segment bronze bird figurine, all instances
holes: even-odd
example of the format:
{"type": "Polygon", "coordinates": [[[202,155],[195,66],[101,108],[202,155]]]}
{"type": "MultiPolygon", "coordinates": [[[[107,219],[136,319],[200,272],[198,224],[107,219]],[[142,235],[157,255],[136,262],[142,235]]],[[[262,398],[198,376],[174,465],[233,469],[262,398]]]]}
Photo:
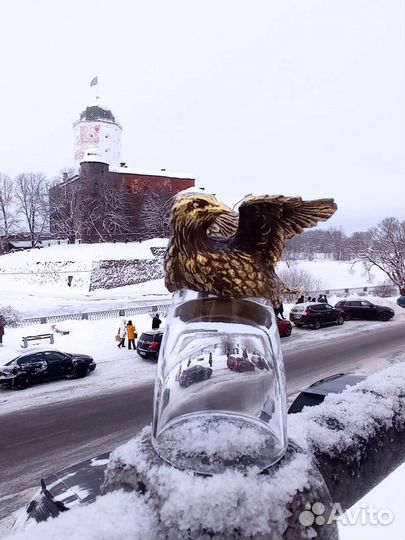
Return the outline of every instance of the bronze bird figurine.
{"type": "Polygon", "coordinates": [[[172,207],[171,220],[171,235],[165,258],[165,284],[168,290],[172,292],[186,288],[200,292],[227,297],[264,297],[270,299],[274,307],[280,307],[281,293],[285,286],[273,270],[282,256],[286,240],[302,232],[307,227],[313,227],[320,221],[324,221],[333,215],[338,207],[332,199],[324,199],[304,201],[299,197],[269,196],[247,196],[239,207],[239,216],[228,207],[217,200],[213,195],[197,193],[185,193],[176,196],[172,207]]]}

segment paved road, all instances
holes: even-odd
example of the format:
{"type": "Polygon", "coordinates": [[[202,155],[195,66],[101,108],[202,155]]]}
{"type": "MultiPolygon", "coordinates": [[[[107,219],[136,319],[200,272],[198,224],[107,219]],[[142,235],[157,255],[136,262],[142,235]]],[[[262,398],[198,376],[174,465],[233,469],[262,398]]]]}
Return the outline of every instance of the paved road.
{"type": "MultiPolygon", "coordinates": [[[[28,495],[27,488],[38,487],[40,478],[56,470],[104,452],[127,440],[143,426],[151,422],[153,385],[147,385],[133,389],[40,407],[0,416],[0,519],[23,503],[21,491],[26,499],[28,495]]],[[[372,371],[378,368],[378,357],[381,363],[404,350],[404,337],[403,324],[391,322],[383,325],[379,328],[352,335],[318,341],[305,345],[297,344],[297,348],[284,353],[289,396],[318,379],[339,372],[358,369],[367,370],[368,365],[372,371]]]]}

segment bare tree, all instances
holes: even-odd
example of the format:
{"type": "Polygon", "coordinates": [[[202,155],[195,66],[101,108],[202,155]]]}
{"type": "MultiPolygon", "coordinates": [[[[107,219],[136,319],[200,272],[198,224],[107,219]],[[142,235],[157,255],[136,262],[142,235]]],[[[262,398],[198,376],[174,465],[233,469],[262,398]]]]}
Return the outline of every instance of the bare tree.
{"type": "MultiPolygon", "coordinates": [[[[301,293],[308,292],[313,292],[321,290],[322,285],[319,279],[315,278],[311,273],[297,266],[297,263],[293,264],[290,261],[290,265],[285,269],[276,272],[284,284],[285,283],[289,289],[296,290],[301,293]]],[[[292,300],[296,295],[286,294],[288,300],[292,300]]]]}
{"type": "Polygon", "coordinates": [[[68,166],[61,168],[58,173],[52,178],[51,185],[54,186],[60,184],[60,183],[69,179],[76,175],[77,175],[77,170],[73,167],[66,167],[68,166]]]}
{"type": "Polygon", "coordinates": [[[356,258],[353,264],[361,262],[365,268],[369,273],[373,267],[377,267],[385,273],[391,282],[401,288],[405,286],[405,221],[400,222],[398,219],[390,217],[383,220],[375,227],[364,233],[353,234],[351,250],[356,258]]]}
{"type": "Polygon", "coordinates": [[[103,179],[97,185],[97,192],[92,193],[88,193],[82,197],[83,205],[83,226],[86,233],[91,236],[93,240],[106,241],[114,240],[120,237],[127,237],[134,232],[134,225],[129,210],[129,201],[127,193],[113,185],[108,179],[103,179]]]}
{"type": "Polygon", "coordinates": [[[82,186],[79,181],[72,181],[59,184],[50,191],[50,212],[52,232],[60,233],[68,237],[69,243],[75,243],[77,237],[80,237],[84,227],[85,222],[84,215],[85,201],[82,186]]]}
{"type": "Polygon", "coordinates": [[[28,228],[29,233],[32,246],[35,247],[40,240],[40,236],[47,227],[49,222],[49,213],[48,182],[45,176],[41,173],[37,173],[30,172],[18,175],[15,180],[15,193],[18,213],[22,215],[28,228]]]}
{"type": "Polygon", "coordinates": [[[151,195],[145,198],[140,215],[140,220],[142,224],[142,230],[145,236],[150,238],[157,237],[168,237],[170,230],[170,213],[172,205],[172,199],[167,196],[156,194],[151,195]]]}
{"type": "Polygon", "coordinates": [[[11,178],[4,174],[0,173],[0,251],[1,249],[1,245],[7,241],[16,223],[15,214],[13,205],[14,199],[14,195],[13,184],[11,178]]]}

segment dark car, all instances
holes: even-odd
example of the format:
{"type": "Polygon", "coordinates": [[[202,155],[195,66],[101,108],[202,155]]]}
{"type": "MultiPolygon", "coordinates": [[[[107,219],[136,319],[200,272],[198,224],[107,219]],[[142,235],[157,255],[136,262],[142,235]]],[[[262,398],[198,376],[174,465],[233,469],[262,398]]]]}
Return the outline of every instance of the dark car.
{"type": "Polygon", "coordinates": [[[374,320],[387,321],[395,315],[395,311],[388,307],[376,305],[366,300],[340,300],[335,306],[335,307],[344,311],[345,320],[356,319],[374,320]]]}
{"type": "Polygon", "coordinates": [[[66,468],[41,479],[41,487],[35,494],[25,509],[20,512],[13,526],[15,532],[30,528],[31,524],[44,521],[80,504],[91,504],[101,492],[101,486],[104,480],[104,475],[108,462],[110,453],[108,452],[97,457],[66,468]]]}
{"type": "Polygon", "coordinates": [[[254,363],[250,362],[247,357],[237,356],[233,356],[229,355],[227,359],[227,367],[232,370],[237,372],[254,371],[255,367],[254,363]]]}
{"type": "Polygon", "coordinates": [[[57,350],[49,349],[24,354],[10,361],[4,365],[0,366],[0,385],[19,390],[23,389],[32,384],[44,382],[56,379],[67,378],[81,378],[86,376],[90,372],[94,371],[96,364],[91,356],[80,354],[73,354],[61,352],[57,350]]]}
{"type": "Polygon", "coordinates": [[[277,324],[280,337],[287,337],[291,335],[292,329],[292,324],[287,320],[282,320],[277,318],[277,324]]]}
{"type": "Polygon", "coordinates": [[[182,371],[180,375],[178,381],[181,387],[187,387],[191,384],[205,380],[211,377],[212,373],[212,369],[199,365],[194,365],[189,368],[182,371]]]}
{"type": "Polygon", "coordinates": [[[345,387],[354,385],[360,382],[367,377],[359,375],[348,373],[350,374],[337,374],[323,379],[313,384],[304,391],[300,393],[288,409],[288,413],[294,413],[301,412],[304,406],[315,406],[321,404],[329,393],[339,393],[343,391],[345,387]]]}
{"type": "Polygon", "coordinates": [[[163,333],[163,329],[156,329],[143,332],[137,342],[137,352],[141,357],[146,358],[152,358],[157,360],[159,354],[163,333]]]}
{"type": "Polygon", "coordinates": [[[290,321],[294,323],[296,327],[305,326],[309,326],[315,330],[319,329],[322,325],[333,324],[343,325],[345,319],[343,310],[333,307],[327,303],[317,302],[309,302],[295,305],[290,312],[290,321]]]}

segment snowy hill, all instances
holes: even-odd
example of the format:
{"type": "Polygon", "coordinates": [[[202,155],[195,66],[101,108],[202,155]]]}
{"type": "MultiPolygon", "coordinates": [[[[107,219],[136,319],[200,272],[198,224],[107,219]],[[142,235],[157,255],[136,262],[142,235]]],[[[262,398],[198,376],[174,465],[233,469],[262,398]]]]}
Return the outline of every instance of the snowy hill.
{"type": "Polygon", "coordinates": [[[11,281],[17,283],[24,289],[31,286],[55,286],[66,287],[68,274],[73,276],[72,287],[88,290],[98,288],[97,286],[91,286],[93,279],[102,281],[101,288],[108,288],[106,279],[102,280],[103,269],[108,270],[110,261],[130,261],[141,260],[145,269],[145,275],[138,271],[137,280],[125,281],[125,273],[115,272],[120,278],[118,286],[136,283],[162,277],[162,272],[151,272],[148,267],[160,267],[159,260],[167,245],[167,240],[159,238],[143,242],[92,244],[73,244],[53,245],[39,249],[34,249],[7,254],[0,257],[0,288],[11,281]],[[104,266],[100,265],[98,261],[104,261],[104,266]]]}
{"type": "MultiPolygon", "coordinates": [[[[0,257],[0,303],[12,305],[26,316],[31,316],[102,309],[128,307],[142,300],[155,300],[172,297],[163,284],[162,254],[167,245],[167,239],[154,239],[143,242],[92,244],[58,245],[8,254],[0,257]],[[71,288],[66,284],[69,275],[73,276],[71,288]]],[[[383,282],[385,278],[383,273],[375,271],[371,277],[365,275],[361,266],[357,264],[353,270],[350,263],[325,260],[295,262],[294,265],[311,273],[319,282],[321,288],[330,289],[371,286],[383,282]]],[[[286,264],[281,261],[279,268],[285,268],[286,264]]]]}

